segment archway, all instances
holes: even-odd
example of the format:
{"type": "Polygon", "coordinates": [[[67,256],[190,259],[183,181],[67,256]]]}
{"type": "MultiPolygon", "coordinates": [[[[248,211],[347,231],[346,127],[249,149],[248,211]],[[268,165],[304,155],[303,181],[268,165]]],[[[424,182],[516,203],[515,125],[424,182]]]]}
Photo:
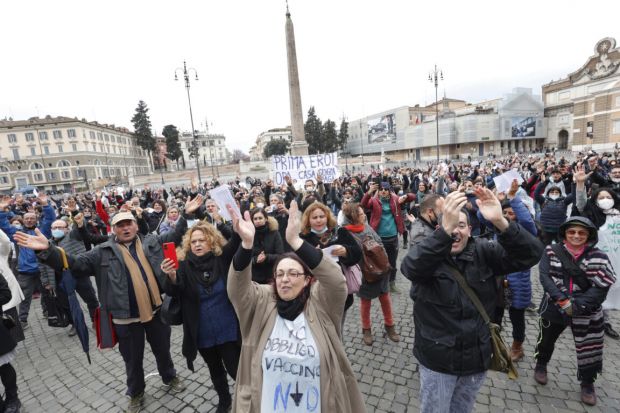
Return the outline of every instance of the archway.
{"type": "Polygon", "coordinates": [[[560,150],[564,150],[568,149],[568,140],[569,136],[567,131],[563,128],[558,134],[558,149],[560,150]]]}

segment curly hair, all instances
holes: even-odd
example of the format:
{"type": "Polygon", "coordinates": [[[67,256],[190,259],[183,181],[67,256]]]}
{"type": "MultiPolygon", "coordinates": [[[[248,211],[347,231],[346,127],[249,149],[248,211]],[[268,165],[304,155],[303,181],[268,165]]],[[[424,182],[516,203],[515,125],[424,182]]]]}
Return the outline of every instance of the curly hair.
{"type": "Polygon", "coordinates": [[[222,248],[227,242],[223,235],[219,232],[215,226],[206,222],[202,221],[197,223],[187,231],[183,237],[182,244],[177,250],[178,259],[184,259],[187,253],[191,251],[191,237],[194,232],[199,231],[203,233],[207,239],[210,248],[214,255],[218,256],[222,254],[222,248]]]}
{"type": "Polygon", "coordinates": [[[302,229],[301,231],[304,235],[309,233],[311,228],[310,223],[310,216],[315,209],[320,209],[324,212],[327,217],[327,228],[330,230],[334,229],[337,225],[337,221],[330,209],[325,205],[316,201],[315,201],[306,208],[303,214],[302,219],[302,229]]]}

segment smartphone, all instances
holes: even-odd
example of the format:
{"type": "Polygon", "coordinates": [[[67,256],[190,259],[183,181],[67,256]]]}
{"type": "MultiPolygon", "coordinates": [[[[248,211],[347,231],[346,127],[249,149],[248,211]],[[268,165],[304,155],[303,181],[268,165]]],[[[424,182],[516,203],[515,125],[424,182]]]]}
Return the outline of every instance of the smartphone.
{"type": "Polygon", "coordinates": [[[164,257],[173,261],[175,270],[176,268],[177,270],[179,266],[177,257],[175,244],[173,242],[169,242],[167,243],[163,243],[163,247],[164,257]]]}

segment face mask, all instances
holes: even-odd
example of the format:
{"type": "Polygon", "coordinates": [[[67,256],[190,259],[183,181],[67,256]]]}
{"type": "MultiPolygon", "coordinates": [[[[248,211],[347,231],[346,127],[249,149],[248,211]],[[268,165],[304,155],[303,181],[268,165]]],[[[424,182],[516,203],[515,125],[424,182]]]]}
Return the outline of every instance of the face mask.
{"type": "Polygon", "coordinates": [[[262,208],[264,207],[264,203],[257,203],[256,206],[258,208],[262,208]]]}
{"type": "Polygon", "coordinates": [[[611,180],[612,182],[616,183],[620,183],[620,178],[616,178],[612,177],[611,180]]]}
{"type": "Polygon", "coordinates": [[[549,198],[552,200],[557,200],[559,197],[559,195],[555,194],[551,195],[549,195],[549,198]]]}
{"type": "Polygon", "coordinates": [[[314,187],[307,187],[304,189],[308,192],[310,192],[314,191],[314,187]]]}
{"type": "Polygon", "coordinates": [[[466,189],[465,192],[467,194],[473,194],[474,192],[474,190],[472,189],[466,189]]]}
{"type": "Polygon", "coordinates": [[[612,199],[607,198],[603,199],[597,200],[597,204],[601,209],[606,210],[607,210],[613,207],[614,205],[614,200],[612,199]]]}
{"type": "Polygon", "coordinates": [[[14,228],[21,231],[23,229],[22,225],[17,224],[12,226],[14,227],[14,228]]]}
{"type": "Polygon", "coordinates": [[[53,238],[58,239],[64,238],[65,234],[64,230],[60,229],[54,229],[53,231],[52,229],[52,234],[53,238]]]}
{"type": "Polygon", "coordinates": [[[320,235],[324,234],[327,230],[328,229],[326,225],[322,230],[316,230],[313,228],[311,228],[311,232],[315,234],[320,235]]]}

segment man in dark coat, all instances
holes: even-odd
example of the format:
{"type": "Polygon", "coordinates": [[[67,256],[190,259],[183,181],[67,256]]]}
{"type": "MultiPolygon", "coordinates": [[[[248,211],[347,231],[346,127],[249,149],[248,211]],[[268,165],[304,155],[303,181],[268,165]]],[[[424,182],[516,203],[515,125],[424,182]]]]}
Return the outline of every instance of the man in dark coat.
{"type": "Polygon", "coordinates": [[[477,198],[476,203],[482,216],[499,232],[496,242],[472,238],[470,221],[467,212],[462,209],[468,201],[466,195],[460,192],[452,192],[446,198],[440,227],[429,236],[411,247],[401,266],[402,273],[411,280],[418,294],[414,308],[415,337],[414,354],[420,364],[420,411],[427,412],[472,411],[477,393],[484,380],[491,361],[492,351],[490,332],[481,315],[457,282],[456,277],[463,277],[485,307],[487,314],[493,314],[498,288],[494,276],[527,269],[537,263],[543,251],[543,246],[537,239],[515,222],[510,223],[503,217],[500,202],[488,188],[476,188],[475,193],[477,198]]]}

